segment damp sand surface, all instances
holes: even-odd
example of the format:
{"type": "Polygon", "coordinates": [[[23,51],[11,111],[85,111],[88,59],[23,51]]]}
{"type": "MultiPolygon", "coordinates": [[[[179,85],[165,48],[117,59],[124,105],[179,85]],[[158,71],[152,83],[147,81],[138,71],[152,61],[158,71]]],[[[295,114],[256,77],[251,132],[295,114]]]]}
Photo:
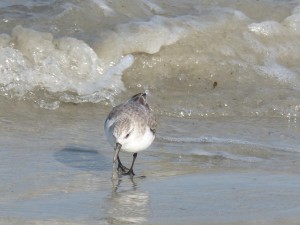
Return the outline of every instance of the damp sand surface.
{"type": "MultiPolygon", "coordinates": [[[[62,0],[58,1],[26,0],[1,0],[0,5],[0,215],[0,224],[89,224],[201,224],[226,225],[299,224],[300,207],[300,154],[299,106],[300,92],[300,6],[297,0],[243,0],[192,0],[182,1],[132,0],[128,1],[110,0],[62,0]],[[126,176],[112,179],[114,172],[112,166],[113,149],[104,138],[103,123],[111,108],[140,92],[147,92],[150,105],[158,119],[158,131],[156,140],[148,150],[138,154],[134,170],[137,175],[132,179],[126,176]]],[[[131,163],[132,155],[121,152],[122,161],[127,167],[131,163]]]]}
{"type": "MultiPolygon", "coordinates": [[[[134,168],[136,175],[132,178],[125,176],[112,179],[113,170],[112,166],[113,148],[106,142],[102,124],[111,107],[88,104],[66,104],[54,111],[37,108],[22,102],[7,102],[3,100],[2,105],[6,105],[1,111],[0,191],[0,224],[7,224],[298,224],[300,211],[299,139],[299,129],[296,122],[278,118],[230,118],[192,119],[158,116],[159,126],[157,138],[151,148],[139,154],[134,168]]],[[[121,158],[127,166],[131,161],[131,155],[121,152],[121,158]]]]}

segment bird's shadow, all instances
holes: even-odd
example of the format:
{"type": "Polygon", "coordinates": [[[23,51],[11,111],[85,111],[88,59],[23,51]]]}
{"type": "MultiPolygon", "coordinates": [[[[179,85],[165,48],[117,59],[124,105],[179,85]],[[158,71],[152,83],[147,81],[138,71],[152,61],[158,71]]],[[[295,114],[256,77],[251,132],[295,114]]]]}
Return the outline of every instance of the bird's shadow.
{"type": "Polygon", "coordinates": [[[104,156],[96,150],[87,148],[85,147],[74,147],[70,146],[58,151],[54,153],[54,157],[56,160],[69,167],[75,168],[86,171],[106,171],[111,170],[111,161],[108,157],[104,156]]]}

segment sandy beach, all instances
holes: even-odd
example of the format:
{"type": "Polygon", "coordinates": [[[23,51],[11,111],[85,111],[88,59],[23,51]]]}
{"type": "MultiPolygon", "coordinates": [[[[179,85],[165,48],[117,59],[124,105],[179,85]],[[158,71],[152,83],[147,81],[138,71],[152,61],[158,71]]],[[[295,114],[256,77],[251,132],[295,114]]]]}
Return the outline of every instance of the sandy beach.
{"type": "MultiPolygon", "coordinates": [[[[186,0],[132,0],[128,1],[110,0],[25,0],[2,0],[0,7],[0,224],[73,225],[117,225],[122,224],[177,225],[182,224],[221,225],[265,225],[300,224],[300,132],[299,128],[300,94],[300,1],[254,0],[186,0]],[[103,128],[104,120],[113,107],[142,92],[146,92],[151,107],[158,120],[157,137],[150,148],[138,154],[134,169],[135,177],[114,176],[116,171],[112,164],[114,152],[105,137],[103,128]]],[[[120,156],[125,166],[130,167],[132,155],[121,151],[120,156]]]]}
{"type": "MultiPolygon", "coordinates": [[[[195,131],[189,131],[181,125],[200,127],[209,122],[216,137],[228,128],[229,121],[215,123],[207,121],[192,121],[181,119],[175,122],[159,116],[160,127],[157,139],[150,149],[139,155],[136,166],[136,176],[132,178],[125,176],[112,180],[112,162],[113,148],[106,142],[102,127],[102,121],[109,108],[102,109],[94,105],[66,105],[57,111],[49,111],[42,109],[33,109],[29,106],[18,103],[8,107],[5,113],[2,109],[1,130],[1,187],[0,220],[1,224],[205,224],[296,224],[299,220],[300,200],[299,181],[300,183],[298,152],[277,152],[268,147],[270,140],[257,146],[246,143],[237,143],[233,141],[226,143],[205,141],[204,132],[200,137],[200,141],[185,142],[184,138],[179,139],[184,129],[191,139],[195,131]],[[20,117],[21,110],[27,112],[26,119],[20,117]],[[170,142],[171,136],[178,141],[170,142]],[[222,150],[228,154],[217,152],[222,150]]],[[[251,138],[258,139],[254,135],[261,136],[265,134],[260,128],[246,121],[232,127],[242,132],[248,131],[249,143],[251,138]]],[[[120,155],[129,165],[132,155],[124,153],[120,155]]],[[[295,146],[300,138],[293,136],[295,146]]],[[[272,128],[275,124],[268,121],[263,127],[267,124],[272,128]]]]}

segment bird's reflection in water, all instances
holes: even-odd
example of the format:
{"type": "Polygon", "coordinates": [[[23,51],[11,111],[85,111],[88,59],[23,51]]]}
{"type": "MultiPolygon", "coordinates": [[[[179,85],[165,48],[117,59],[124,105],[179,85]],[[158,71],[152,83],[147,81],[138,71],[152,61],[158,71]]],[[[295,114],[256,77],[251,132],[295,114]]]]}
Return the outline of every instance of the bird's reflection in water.
{"type": "Polygon", "coordinates": [[[139,184],[143,181],[144,177],[137,177],[123,176],[116,179],[112,179],[112,191],[111,195],[106,198],[106,204],[102,206],[105,207],[106,215],[108,215],[107,221],[111,224],[144,224],[147,220],[147,218],[150,212],[150,198],[149,193],[140,190],[139,184]]]}

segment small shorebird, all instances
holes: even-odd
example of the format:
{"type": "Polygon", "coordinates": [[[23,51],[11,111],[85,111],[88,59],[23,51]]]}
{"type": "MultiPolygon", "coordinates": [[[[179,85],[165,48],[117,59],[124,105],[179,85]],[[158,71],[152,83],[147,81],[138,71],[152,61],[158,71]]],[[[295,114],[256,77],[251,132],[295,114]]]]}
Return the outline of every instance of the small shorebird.
{"type": "Polygon", "coordinates": [[[137,152],[144,150],[150,146],[155,138],[157,123],[153,114],[147,102],[146,93],[140,93],[135,95],[130,99],[126,102],[117,106],[112,109],[107,118],[104,125],[106,136],[109,142],[114,148],[115,151],[113,159],[114,164],[118,159],[118,171],[121,171],[123,175],[135,175],[133,171],[133,167],[135,160],[137,156],[137,152]],[[133,160],[130,169],[123,166],[120,160],[119,155],[120,150],[133,153],[133,160]]]}

